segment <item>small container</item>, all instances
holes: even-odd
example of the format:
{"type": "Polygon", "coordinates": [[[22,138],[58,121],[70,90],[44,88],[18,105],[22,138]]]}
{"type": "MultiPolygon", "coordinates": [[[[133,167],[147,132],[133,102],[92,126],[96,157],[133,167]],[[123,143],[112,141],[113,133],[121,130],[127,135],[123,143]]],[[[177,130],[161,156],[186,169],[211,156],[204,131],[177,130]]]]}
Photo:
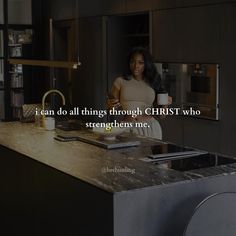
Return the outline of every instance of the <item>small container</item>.
{"type": "Polygon", "coordinates": [[[157,104],[160,105],[168,105],[168,93],[164,92],[165,93],[161,93],[157,94],[157,104]]]}
{"type": "Polygon", "coordinates": [[[45,117],[45,129],[48,130],[54,130],[55,128],[55,119],[52,117],[45,117]]]}

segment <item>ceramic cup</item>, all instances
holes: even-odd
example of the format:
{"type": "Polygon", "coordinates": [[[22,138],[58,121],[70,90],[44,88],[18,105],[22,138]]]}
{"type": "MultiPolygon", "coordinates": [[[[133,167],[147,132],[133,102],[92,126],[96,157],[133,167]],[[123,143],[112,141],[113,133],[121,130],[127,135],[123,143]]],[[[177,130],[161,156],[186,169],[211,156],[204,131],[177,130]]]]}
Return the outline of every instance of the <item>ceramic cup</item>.
{"type": "Polygon", "coordinates": [[[52,117],[46,117],[45,120],[45,129],[48,130],[54,130],[55,128],[55,119],[52,117]]]}
{"type": "Polygon", "coordinates": [[[168,105],[168,93],[159,93],[161,94],[157,94],[157,104],[160,105],[168,105]]]}

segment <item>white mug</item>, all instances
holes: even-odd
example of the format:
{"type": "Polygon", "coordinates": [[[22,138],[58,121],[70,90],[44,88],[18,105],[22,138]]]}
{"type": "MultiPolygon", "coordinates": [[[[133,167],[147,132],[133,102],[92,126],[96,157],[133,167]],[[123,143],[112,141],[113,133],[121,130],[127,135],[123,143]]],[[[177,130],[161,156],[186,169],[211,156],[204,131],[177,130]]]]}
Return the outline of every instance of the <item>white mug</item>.
{"type": "Polygon", "coordinates": [[[55,119],[52,117],[45,117],[45,129],[48,130],[54,130],[55,128],[55,119]]]}
{"type": "Polygon", "coordinates": [[[157,104],[160,105],[168,105],[169,101],[168,103],[168,93],[159,93],[161,94],[157,94],[157,104]]]}

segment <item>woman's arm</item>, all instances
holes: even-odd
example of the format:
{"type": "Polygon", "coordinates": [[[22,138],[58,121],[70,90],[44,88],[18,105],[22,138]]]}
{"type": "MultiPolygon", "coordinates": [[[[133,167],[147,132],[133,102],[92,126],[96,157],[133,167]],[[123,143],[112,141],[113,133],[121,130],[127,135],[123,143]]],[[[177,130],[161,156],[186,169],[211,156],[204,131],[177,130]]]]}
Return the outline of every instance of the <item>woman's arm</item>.
{"type": "Polygon", "coordinates": [[[116,108],[115,109],[119,107],[120,105],[120,93],[119,89],[117,89],[113,84],[110,94],[108,94],[107,101],[107,107],[110,111],[112,108],[116,108]]]}

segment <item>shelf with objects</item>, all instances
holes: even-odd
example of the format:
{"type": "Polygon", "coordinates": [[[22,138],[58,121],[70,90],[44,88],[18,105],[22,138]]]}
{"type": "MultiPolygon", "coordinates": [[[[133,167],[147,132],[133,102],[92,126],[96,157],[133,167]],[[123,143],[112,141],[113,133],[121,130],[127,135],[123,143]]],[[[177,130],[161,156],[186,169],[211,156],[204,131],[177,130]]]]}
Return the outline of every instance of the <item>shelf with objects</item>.
{"type": "MultiPolygon", "coordinates": [[[[32,72],[31,67],[20,64],[9,64],[8,76],[10,81],[10,102],[12,110],[12,119],[20,119],[22,115],[22,106],[28,98],[25,93],[25,86],[30,84],[30,81],[32,77],[32,72]]],[[[8,30],[8,55],[10,59],[15,58],[20,58],[22,59],[26,58],[28,59],[32,57],[32,45],[33,31],[31,26],[11,26],[8,30]]]]}
{"type": "Polygon", "coordinates": [[[29,59],[33,58],[33,35],[32,12],[32,4],[31,0],[0,0],[0,120],[5,121],[19,120],[21,116],[22,105],[26,102],[31,100],[30,96],[32,88],[32,69],[31,67],[18,64],[10,64],[8,59],[29,59]]]}
{"type": "MultiPolygon", "coordinates": [[[[19,119],[23,113],[24,105],[28,105],[41,103],[42,97],[48,87],[52,86],[54,79],[52,75],[53,68],[62,68],[77,69],[79,62],[75,61],[54,61],[51,52],[51,46],[50,49],[50,53],[47,52],[48,44],[52,45],[51,41],[52,31],[52,19],[49,19],[49,28],[45,20],[49,17],[47,10],[47,4],[42,0],[35,1],[29,0],[3,0],[4,4],[4,59],[4,81],[5,79],[4,95],[5,103],[4,101],[5,110],[4,121],[19,120],[19,119]],[[48,29],[51,33],[48,34],[48,29]],[[50,35],[50,39],[47,38],[50,35]]],[[[22,121],[27,122],[25,119],[20,119],[22,121]]]]}

